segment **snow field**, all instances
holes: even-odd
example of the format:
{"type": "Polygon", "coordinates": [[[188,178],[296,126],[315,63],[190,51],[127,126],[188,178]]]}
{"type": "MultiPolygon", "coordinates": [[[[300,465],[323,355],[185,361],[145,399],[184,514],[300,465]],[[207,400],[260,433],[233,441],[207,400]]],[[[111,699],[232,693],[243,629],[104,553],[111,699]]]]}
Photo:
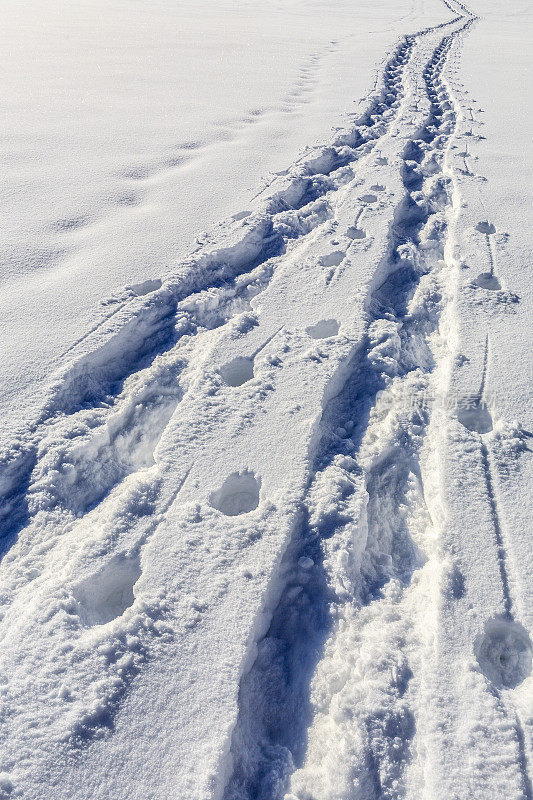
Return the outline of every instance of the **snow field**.
{"type": "Polygon", "coordinates": [[[458,58],[479,22],[461,3],[449,2],[452,20],[403,37],[384,66],[380,84],[352,128],[307,155],[265,190],[216,242],[194,252],[166,281],[136,284],[122,294],[107,318],[68,353],[39,421],[8,453],[4,508],[11,525],[3,568],[5,665],[2,788],[6,796],[102,797],[286,798],[521,798],[530,796],[531,649],[526,583],[518,561],[524,537],[510,534],[507,513],[513,488],[525,481],[528,431],[505,417],[492,375],[502,336],[494,333],[521,313],[522,298],[504,273],[507,240],[495,216],[477,213],[477,193],[485,181],[474,172],[477,110],[457,84],[458,58]]]}

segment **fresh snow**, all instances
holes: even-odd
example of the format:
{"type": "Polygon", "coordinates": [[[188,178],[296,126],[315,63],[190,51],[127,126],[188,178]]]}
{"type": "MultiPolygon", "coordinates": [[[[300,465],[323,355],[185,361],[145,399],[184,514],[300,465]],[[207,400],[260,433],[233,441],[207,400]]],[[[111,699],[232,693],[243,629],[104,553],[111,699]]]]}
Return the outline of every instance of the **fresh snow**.
{"type": "Polygon", "coordinates": [[[533,800],[533,553],[531,538],[533,463],[531,290],[533,181],[530,90],[533,13],[525,0],[453,0],[245,2],[21,2],[4,3],[5,220],[1,302],[3,394],[1,500],[0,798],[99,800],[533,800]]]}

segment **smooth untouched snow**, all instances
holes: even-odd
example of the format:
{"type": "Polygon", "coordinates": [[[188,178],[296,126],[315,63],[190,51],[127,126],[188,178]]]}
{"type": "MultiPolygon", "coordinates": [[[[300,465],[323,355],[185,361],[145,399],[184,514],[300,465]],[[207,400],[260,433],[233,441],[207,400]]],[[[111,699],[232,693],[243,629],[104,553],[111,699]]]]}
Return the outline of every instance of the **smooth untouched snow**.
{"type": "Polygon", "coordinates": [[[322,3],[209,5],[117,3],[105,19],[95,3],[49,7],[32,0],[15,6],[2,34],[10,44],[10,161],[7,236],[14,262],[3,278],[5,443],[0,480],[2,514],[0,712],[0,797],[37,799],[346,800],[530,800],[533,796],[533,559],[530,536],[533,499],[531,219],[533,175],[527,69],[533,34],[533,13],[525,2],[437,0],[395,4],[322,3]],[[19,88],[42,69],[23,49],[31,40],[49,63],[43,115],[34,129],[13,124],[35,109],[36,94],[23,101],[19,88]],[[203,141],[219,125],[231,129],[227,109],[263,108],[238,134],[203,141]],[[101,202],[113,174],[118,192],[134,181],[136,200],[110,212],[101,202]],[[293,76],[313,74],[314,99],[298,108],[287,97],[293,76]],[[48,135],[54,158],[34,159],[48,135]],[[168,162],[171,139],[188,152],[168,162]],[[339,122],[348,100],[357,101],[356,112],[339,122]],[[62,59],[65,85],[54,75],[62,59]],[[56,38],[37,37],[40,24],[56,38]],[[185,39],[176,51],[176,25],[185,39]]]}

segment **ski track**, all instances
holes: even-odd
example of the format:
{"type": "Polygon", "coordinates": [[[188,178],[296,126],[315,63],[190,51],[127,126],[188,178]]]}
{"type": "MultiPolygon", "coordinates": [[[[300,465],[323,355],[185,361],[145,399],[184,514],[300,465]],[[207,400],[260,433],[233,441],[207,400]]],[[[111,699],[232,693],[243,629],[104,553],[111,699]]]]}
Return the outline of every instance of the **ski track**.
{"type": "MultiPolygon", "coordinates": [[[[493,424],[487,390],[490,368],[490,343],[487,329],[479,387],[463,398],[451,414],[442,401],[442,386],[452,387],[457,360],[454,320],[457,265],[454,231],[461,210],[457,178],[479,180],[468,165],[468,143],[459,155],[465,170],[452,166],[451,146],[459,138],[463,112],[445,77],[450,53],[477,18],[459,0],[443,0],[454,18],[403,38],[384,66],[380,84],[350,131],[337,132],[329,145],[313,150],[261,191],[250,207],[223,225],[223,238],[214,244],[201,244],[168,278],[128,287],[107,302],[112,307],[100,323],[63,353],[50,393],[31,429],[20,432],[2,455],[0,530],[5,577],[3,597],[23,604],[25,587],[53,569],[53,548],[61,537],[70,542],[72,576],[77,546],[112,554],[96,572],[85,572],[70,601],[67,593],[58,601],[67,616],[79,613],[86,628],[118,619],[134,601],[133,588],[142,571],[141,555],[189,478],[195,460],[165,495],[158,448],[181,403],[193,402],[202,371],[225,336],[245,335],[259,325],[254,303],[280,281],[297,253],[316,245],[326,293],[344,280],[350,256],[373,246],[375,220],[384,219],[382,256],[365,290],[363,334],[348,344],[324,394],[322,414],[308,451],[308,471],[287,550],[271,581],[268,629],[249,643],[249,669],[241,679],[229,757],[220,767],[220,795],[226,800],[393,800],[431,797],[432,755],[423,736],[439,726],[438,707],[432,716],[423,706],[434,680],[435,629],[451,623],[441,605],[448,581],[456,598],[464,596],[462,574],[449,566],[455,546],[440,542],[444,517],[438,472],[444,430],[459,422],[477,449],[501,584],[502,611],[486,634],[510,636],[511,647],[530,642],[517,617],[513,560],[497,495],[493,424]],[[372,157],[379,168],[398,164],[401,194],[378,182],[365,187],[357,169],[372,157]],[[120,536],[140,495],[144,510],[126,549],[120,536]],[[92,543],[88,520],[100,519],[105,538],[92,543]],[[349,208],[352,221],[340,235],[349,208]]],[[[101,702],[69,722],[68,746],[76,751],[113,730],[115,714],[150,654],[149,637],[164,637],[165,599],[153,598],[144,605],[144,621],[117,630],[108,664],[120,665],[120,681],[110,667],[101,702]],[[133,659],[127,640],[137,637],[133,659]]],[[[522,798],[533,800],[527,727],[511,693],[487,677],[485,693],[493,698],[513,733],[522,798]]],[[[288,335],[286,324],[277,322],[252,351],[233,358],[218,368],[222,383],[235,389],[253,379],[259,354],[276,366],[276,353],[288,335]]],[[[259,505],[260,482],[252,472],[231,475],[211,497],[211,505],[226,515],[246,513],[259,505]]],[[[500,288],[495,225],[481,220],[474,233],[485,240],[488,268],[467,287],[475,301],[479,291],[494,295],[502,307],[518,299],[500,288]]],[[[339,321],[326,317],[306,327],[307,337],[326,341],[339,334],[339,321]]],[[[287,108],[305,99],[319,55],[302,69],[300,85],[287,98],[287,108]]],[[[132,172],[131,181],[154,180],[154,172],[132,172]]],[[[321,361],[320,342],[308,358],[321,361]]],[[[196,143],[181,146],[196,152],[196,143]]]]}

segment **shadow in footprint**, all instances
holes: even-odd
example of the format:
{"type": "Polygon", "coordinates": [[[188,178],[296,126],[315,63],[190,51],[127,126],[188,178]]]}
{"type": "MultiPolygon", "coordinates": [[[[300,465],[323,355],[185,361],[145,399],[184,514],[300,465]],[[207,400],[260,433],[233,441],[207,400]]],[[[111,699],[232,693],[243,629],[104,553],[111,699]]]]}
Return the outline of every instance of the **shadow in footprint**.
{"type": "Polygon", "coordinates": [[[482,273],[474,279],[472,283],[477,286],[484,289],[492,291],[496,291],[501,290],[501,285],[497,277],[489,273],[482,273]]]}
{"type": "Polygon", "coordinates": [[[528,633],[522,625],[502,617],[497,617],[486,621],[484,633],[475,642],[475,654],[481,670],[491,683],[500,688],[514,688],[524,681],[531,673],[532,665],[532,644],[528,633]]]}
{"type": "Polygon", "coordinates": [[[460,423],[469,430],[475,432],[482,434],[492,431],[493,427],[492,417],[486,404],[480,400],[474,403],[461,405],[457,410],[457,418],[460,423]]]}
{"type": "Polygon", "coordinates": [[[161,288],[162,284],[161,279],[149,279],[145,281],[137,284],[133,284],[125,288],[132,290],[131,291],[137,296],[144,296],[161,288]]]}
{"type": "Polygon", "coordinates": [[[122,615],[134,602],[134,586],[141,574],[139,559],[120,555],[116,555],[99,572],[83,581],[75,587],[73,593],[78,605],[79,617],[86,626],[91,627],[108,623],[122,615]]]}
{"type": "Polygon", "coordinates": [[[476,226],[476,230],[481,233],[488,235],[493,234],[496,232],[495,226],[491,223],[487,221],[479,221],[476,226]]]}
{"type": "Polygon", "coordinates": [[[57,220],[52,228],[58,232],[69,232],[86,226],[90,223],[91,219],[89,215],[81,215],[77,217],[67,218],[57,220]]]}
{"type": "Polygon", "coordinates": [[[306,327],[306,332],[312,339],[320,339],[332,337],[337,335],[339,331],[340,325],[338,321],[334,319],[328,319],[320,321],[314,325],[306,327]]]}
{"type": "Polygon", "coordinates": [[[219,490],[211,494],[209,499],[211,506],[227,516],[236,516],[247,513],[256,509],[259,503],[260,480],[256,478],[253,472],[245,471],[241,473],[234,473],[228,476],[219,490]]]}
{"type": "Polygon", "coordinates": [[[363,239],[367,236],[366,232],[362,229],[356,226],[351,226],[347,231],[347,236],[352,239],[357,240],[363,239]]]}
{"type": "Polygon", "coordinates": [[[345,257],[345,253],[340,250],[331,253],[320,258],[320,264],[325,267],[335,267],[341,264],[345,257]]]}
{"type": "Polygon", "coordinates": [[[235,358],[221,367],[220,372],[222,378],[227,385],[231,387],[238,387],[252,379],[254,376],[254,362],[252,358],[244,357],[240,356],[235,358]]]}

